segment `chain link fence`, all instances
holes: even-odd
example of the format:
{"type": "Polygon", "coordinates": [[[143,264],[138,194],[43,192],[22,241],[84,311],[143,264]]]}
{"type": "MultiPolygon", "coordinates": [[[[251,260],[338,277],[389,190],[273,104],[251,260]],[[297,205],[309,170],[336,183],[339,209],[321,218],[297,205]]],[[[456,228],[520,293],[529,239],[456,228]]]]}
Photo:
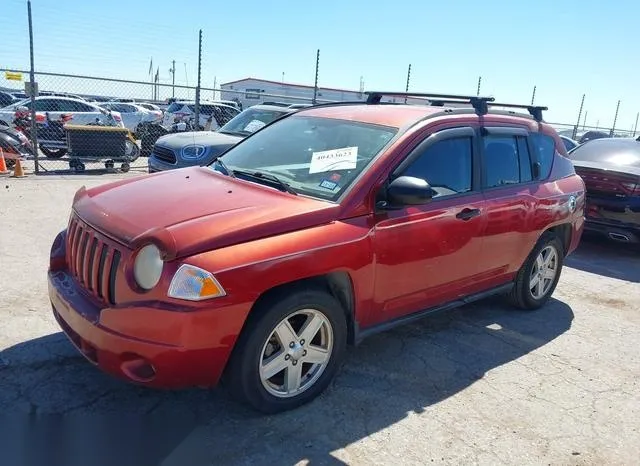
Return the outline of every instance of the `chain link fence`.
{"type": "MultiPolygon", "coordinates": [[[[42,72],[34,72],[35,85],[28,84],[29,71],[0,69],[0,90],[15,97],[14,103],[0,109],[0,126],[17,130],[30,141],[30,149],[21,157],[27,169],[39,174],[72,172],[85,173],[112,171],[147,171],[147,160],[157,139],[163,135],[175,132],[217,130],[243,111],[242,100],[234,96],[247,93],[243,90],[217,89],[213,87],[203,87],[189,86],[42,72]],[[31,88],[37,89],[36,96],[28,95],[31,88]]],[[[311,97],[261,93],[259,103],[268,101],[285,107],[294,102],[300,105],[310,105],[311,97]]],[[[331,101],[318,99],[318,103],[331,101]]]]}

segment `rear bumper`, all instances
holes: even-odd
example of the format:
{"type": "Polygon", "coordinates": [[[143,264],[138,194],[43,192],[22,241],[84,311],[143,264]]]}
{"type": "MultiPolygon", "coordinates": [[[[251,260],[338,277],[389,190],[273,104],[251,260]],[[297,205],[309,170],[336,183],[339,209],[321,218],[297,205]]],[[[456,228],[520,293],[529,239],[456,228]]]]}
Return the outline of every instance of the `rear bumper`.
{"type": "Polygon", "coordinates": [[[585,231],[596,233],[605,235],[614,240],[632,243],[640,243],[640,198],[625,198],[621,199],[611,198],[603,198],[587,196],[585,231]]]}
{"type": "Polygon", "coordinates": [[[53,314],[62,330],[77,349],[87,360],[108,374],[124,380],[149,387],[174,389],[198,386],[211,387],[218,383],[237,337],[240,311],[235,307],[209,311],[177,312],[154,307],[138,306],[100,309],[77,285],[74,278],[65,271],[55,271],[48,274],[48,288],[53,314]]]}
{"type": "Polygon", "coordinates": [[[585,226],[585,231],[591,233],[596,233],[606,236],[610,239],[616,241],[636,244],[640,243],[640,227],[636,227],[628,225],[615,223],[607,223],[590,219],[587,219],[585,226]]]}

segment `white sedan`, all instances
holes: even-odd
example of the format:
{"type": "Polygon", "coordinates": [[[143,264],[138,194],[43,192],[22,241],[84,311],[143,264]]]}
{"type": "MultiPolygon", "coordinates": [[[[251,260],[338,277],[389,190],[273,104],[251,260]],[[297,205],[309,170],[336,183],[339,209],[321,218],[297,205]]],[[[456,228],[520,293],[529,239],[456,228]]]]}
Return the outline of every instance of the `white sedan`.
{"type": "MultiPolygon", "coordinates": [[[[71,123],[79,125],[84,125],[98,122],[109,125],[109,112],[106,110],[92,103],[77,99],[64,97],[46,96],[35,97],[35,110],[37,116],[44,116],[48,112],[50,120],[59,120],[63,114],[72,116],[71,123]]],[[[25,99],[17,102],[4,108],[0,109],[0,125],[12,127],[16,110],[21,107],[25,107],[31,111],[31,99],[25,99]]],[[[111,112],[114,119],[119,126],[124,127],[121,114],[116,111],[111,112]]]]}
{"type": "Polygon", "coordinates": [[[136,103],[108,102],[97,104],[101,107],[121,114],[124,126],[134,133],[135,133],[139,124],[143,122],[161,122],[163,115],[160,110],[149,110],[136,103]]]}

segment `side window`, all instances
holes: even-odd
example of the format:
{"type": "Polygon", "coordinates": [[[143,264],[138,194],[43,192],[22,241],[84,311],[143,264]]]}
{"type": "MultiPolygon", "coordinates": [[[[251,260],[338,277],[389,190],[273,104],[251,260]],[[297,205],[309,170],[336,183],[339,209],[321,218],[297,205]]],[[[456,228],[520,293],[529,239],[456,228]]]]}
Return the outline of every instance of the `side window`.
{"type": "Polygon", "coordinates": [[[556,152],[555,145],[555,140],[551,137],[541,133],[532,133],[530,137],[533,143],[534,149],[536,152],[536,157],[541,166],[540,173],[540,179],[545,179],[550,175],[554,157],[556,152]]]}
{"type": "Polygon", "coordinates": [[[490,188],[527,182],[532,180],[530,155],[527,146],[526,139],[522,137],[506,136],[485,136],[484,142],[485,187],[490,188]]]}
{"type": "Polygon", "coordinates": [[[472,191],[472,137],[462,137],[438,141],[424,150],[403,173],[404,176],[411,176],[426,180],[437,194],[435,198],[449,195],[453,195],[472,191]]]}
{"type": "Polygon", "coordinates": [[[43,112],[55,112],[60,111],[57,100],[49,99],[40,99],[35,102],[35,110],[43,112]]]}

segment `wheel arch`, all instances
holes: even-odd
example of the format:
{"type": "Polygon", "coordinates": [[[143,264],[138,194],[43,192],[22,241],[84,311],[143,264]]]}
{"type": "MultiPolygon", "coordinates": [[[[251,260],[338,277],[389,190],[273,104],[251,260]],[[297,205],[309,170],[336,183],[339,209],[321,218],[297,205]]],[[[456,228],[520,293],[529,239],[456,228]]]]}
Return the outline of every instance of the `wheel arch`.
{"type": "Polygon", "coordinates": [[[347,325],[347,340],[349,344],[354,344],[356,338],[355,309],[355,295],[353,281],[349,273],[345,271],[334,271],[329,273],[307,277],[284,283],[279,284],[261,293],[254,303],[241,330],[241,334],[245,328],[247,323],[261,308],[263,303],[267,301],[277,299],[279,295],[286,294],[311,288],[328,292],[340,303],[345,314],[345,318],[347,325]]]}
{"type": "Polygon", "coordinates": [[[571,244],[572,232],[572,225],[569,223],[563,223],[551,227],[543,231],[540,237],[541,238],[546,234],[552,234],[558,237],[562,243],[563,249],[563,256],[567,257],[566,256],[571,244]]]}

